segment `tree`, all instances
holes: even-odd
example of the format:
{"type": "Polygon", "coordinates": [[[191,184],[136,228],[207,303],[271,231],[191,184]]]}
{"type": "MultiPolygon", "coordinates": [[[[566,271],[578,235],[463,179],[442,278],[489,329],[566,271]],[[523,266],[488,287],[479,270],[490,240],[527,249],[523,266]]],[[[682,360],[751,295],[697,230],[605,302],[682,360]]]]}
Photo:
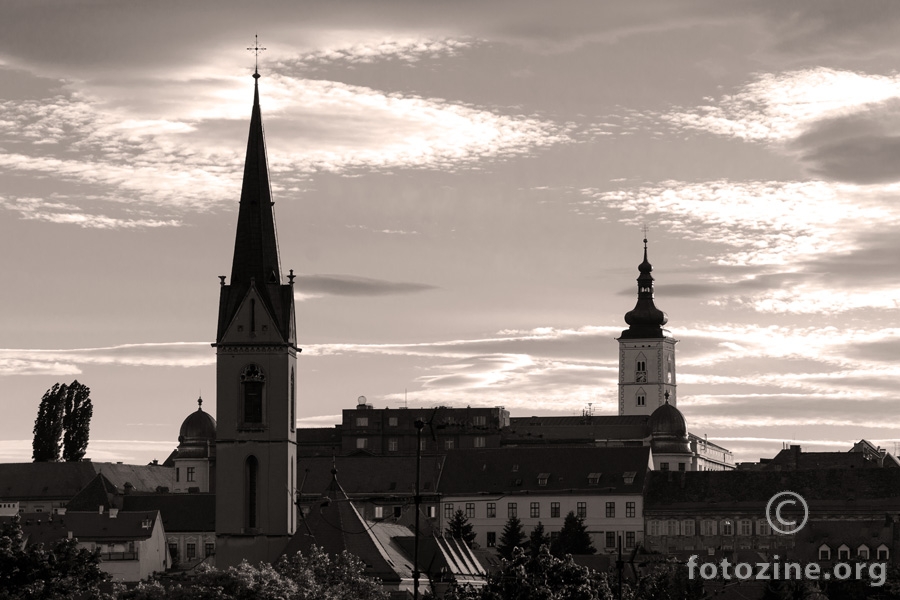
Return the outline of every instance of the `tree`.
{"type": "Polygon", "coordinates": [[[547,546],[549,548],[551,541],[550,536],[545,533],[545,529],[541,521],[536,526],[532,531],[530,535],[528,544],[531,552],[531,556],[535,557],[540,553],[543,546],[547,546]]]}
{"type": "Polygon", "coordinates": [[[275,567],[277,572],[296,583],[300,592],[297,600],[388,600],[388,595],[376,579],[363,575],[366,567],[360,559],[345,551],[338,555],[330,555],[317,546],[313,546],[307,554],[298,553],[290,557],[282,557],[275,567]]]}
{"type": "Polygon", "coordinates": [[[80,461],[84,456],[88,447],[90,424],[93,411],[89,388],[76,380],[66,389],[65,414],[63,418],[64,437],[63,442],[63,461],[80,461]]]}
{"type": "Polygon", "coordinates": [[[33,461],[38,462],[59,461],[62,448],[62,459],[68,461],[78,461],[83,458],[88,446],[90,422],[93,411],[89,388],[75,380],[69,385],[57,383],[45,393],[41,401],[34,428],[33,449],[33,461]]]}
{"type": "Polygon", "coordinates": [[[57,383],[45,393],[40,403],[37,417],[34,425],[33,452],[33,462],[48,462],[60,460],[60,444],[63,432],[63,413],[64,415],[66,385],[57,383]]]}
{"type": "Polygon", "coordinates": [[[501,534],[497,550],[500,555],[508,560],[512,559],[515,548],[525,545],[526,537],[523,531],[521,521],[515,516],[509,518],[501,534]]]}
{"type": "Polygon", "coordinates": [[[473,530],[473,526],[465,515],[462,510],[457,510],[448,523],[445,532],[447,536],[463,540],[471,547],[473,546],[476,538],[476,534],[473,530]]]}
{"type": "Polygon", "coordinates": [[[582,517],[576,517],[575,513],[570,511],[565,518],[563,526],[554,542],[551,546],[551,552],[558,557],[562,557],[568,554],[593,554],[597,552],[593,545],[582,517]]]}
{"type": "Polygon", "coordinates": [[[78,548],[77,540],[64,538],[46,548],[42,545],[23,545],[23,535],[18,515],[0,528],[0,600],[69,600],[73,598],[104,598],[98,586],[110,577],[100,569],[99,551],[92,552],[78,548]]]}

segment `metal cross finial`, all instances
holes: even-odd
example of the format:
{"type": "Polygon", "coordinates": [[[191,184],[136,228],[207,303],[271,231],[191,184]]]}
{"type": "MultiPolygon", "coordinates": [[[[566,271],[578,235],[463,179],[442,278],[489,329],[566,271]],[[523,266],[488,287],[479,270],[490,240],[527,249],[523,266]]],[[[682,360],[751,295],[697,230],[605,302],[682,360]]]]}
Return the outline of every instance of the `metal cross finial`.
{"type": "Polygon", "coordinates": [[[645,243],[647,237],[649,228],[648,227],[645,223],[642,227],[643,235],[644,239],[645,237],[645,243]]]}
{"type": "Polygon", "coordinates": [[[267,49],[264,47],[260,47],[258,43],[258,33],[255,36],[255,43],[254,47],[248,47],[247,50],[255,52],[255,68],[254,77],[258,77],[258,57],[260,52],[267,49]]]}

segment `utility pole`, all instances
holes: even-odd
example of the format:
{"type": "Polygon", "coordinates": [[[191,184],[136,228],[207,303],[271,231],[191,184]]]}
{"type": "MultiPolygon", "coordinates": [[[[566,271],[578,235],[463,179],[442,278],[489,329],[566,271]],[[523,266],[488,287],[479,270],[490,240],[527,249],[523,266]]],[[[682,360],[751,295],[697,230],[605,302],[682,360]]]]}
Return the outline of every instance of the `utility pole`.
{"type": "Polygon", "coordinates": [[[414,500],[415,512],[415,526],[414,549],[413,574],[414,581],[413,600],[418,600],[419,596],[419,576],[420,576],[418,563],[419,555],[419,540],[420,510],[421,499],[420,492],[420,478],[421,446],[421,433],[426,423],[420,419],[416,419],[414,423],[417,430],[416,467],[415,490],[414,500]]]}
{"type": "Polygon", "coordinates": [[[616,567],[618,575],[617,588],[617,596],[618,600],[622,600],[622,583],[624,568],[624,562],[622,558],[622,538],[619,534],[617,543],[618,549],[618,557],[616,561],[616,567]]]}

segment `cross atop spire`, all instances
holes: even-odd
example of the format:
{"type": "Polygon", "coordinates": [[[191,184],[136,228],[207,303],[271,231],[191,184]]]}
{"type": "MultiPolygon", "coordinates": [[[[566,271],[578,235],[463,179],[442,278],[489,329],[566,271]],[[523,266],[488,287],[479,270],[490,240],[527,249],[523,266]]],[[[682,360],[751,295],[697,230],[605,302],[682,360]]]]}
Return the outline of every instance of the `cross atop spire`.
{"type": "Polygon", "coordinates": [[[260,76],[258,72],[258,57],[260,52],[267,49],[264,47],[260,47],[258,41],[258,33],[255,36],[255,46],[246,48],[249,51],[253,51],[255,55],[255,70],[253,75],[254,79],[258,79],[260,76]]]}

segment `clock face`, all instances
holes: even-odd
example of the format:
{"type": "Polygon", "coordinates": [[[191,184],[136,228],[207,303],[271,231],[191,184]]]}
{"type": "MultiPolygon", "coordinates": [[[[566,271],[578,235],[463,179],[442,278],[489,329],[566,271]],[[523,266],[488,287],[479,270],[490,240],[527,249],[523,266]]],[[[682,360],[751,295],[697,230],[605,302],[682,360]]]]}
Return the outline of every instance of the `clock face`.
{"type": "Polygon", "coordinates": [[[641,383],[646,383],[647,379],[647,377],[646,372],[642,371],[640,371],[636,373],[636,382],[641,383]]]}

